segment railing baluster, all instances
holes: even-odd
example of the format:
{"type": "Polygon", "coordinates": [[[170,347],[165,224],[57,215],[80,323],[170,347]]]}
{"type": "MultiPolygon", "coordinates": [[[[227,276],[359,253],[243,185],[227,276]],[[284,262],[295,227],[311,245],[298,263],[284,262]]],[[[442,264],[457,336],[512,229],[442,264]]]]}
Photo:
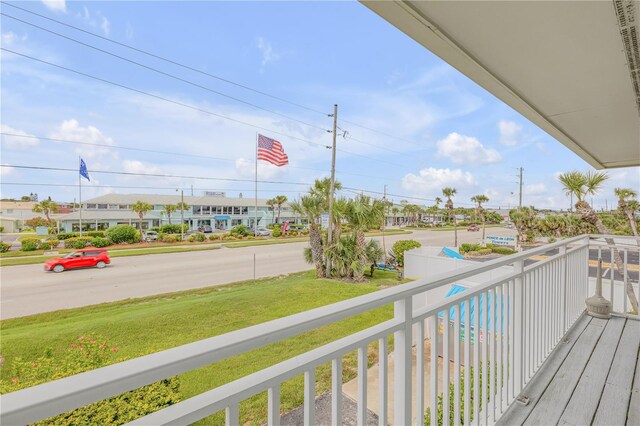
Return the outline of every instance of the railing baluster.
{"type": "Polygon", "coordinates": [[[623,277],[623,291],[624,299],[623,297],[624,302],[623,307],[623,313],[627,315],[628,309],[627,305],[628,303],[628,297],[626,293],[626,287],[628,280],[628,250],[624,248],[623,254],[624,252],[623,263],[623,268],[624,272],[623,277]]]}
{"type": "Polygon", "coordinates": [[[240,424],[239,419],[239,404],[233,404],[226,407],[225,412],[225,422],[226,426],[237,426],[240,424]]]}
{"type": "Polygon", "coordinates": [[[280,426],[280,389],[279,385],[268,388],[268,426],[280,426]]]}
{"type": "Polygon", "coordinates": [[[487,336],[489,343],[489,364],[488,369],[490,377],[489,383],[490,385],[490,390],[488,396],[488,408],[489,406],[488,417],[490,422],[494,423],[495,416],[496,400],[495,394],[496,390],[496,368],[498,368],[496,361],[496,350],[495,346],[496,340],[496,316],[497,306],[496,304],[497,288],[489,290],[488,295],[490,296],[488,299],[489,304],[488,315],[488,331],[487,336]]]}
{"type": "Polygon", "coordinates": [[[431,426],[438,426],[438,406],[437,402],[438,398],[438,317],[439,313],[435,313],[431,318],[430,325],[430,332],[431,338],[430,345],[430,409],[431,415],[430,422],[431,426]]]}
{"type": "Polygon", "coordinates": [[[509,313],[509,328],[508,361],[509,369],[508,402],[510,404],[514,398],[515,392],[515,374],[516,370],[515,365],[515,339],[514,335],[515,327],[515,280],[509,280],[509,294],[510,298],[509,313]]]}
{"type": "Polygon", "coordinates": [[[503,286],[502,284],[496,288],[496,321],[494,329],[496,333],[497,341],[497,388],[495,396],[496,398],[496,403],[494,407],[494,414],[497,410],[498,417],[503,411],[502,405],[503,385],[503,360],[502,356],[503,350],[503,334],[504,330],[503,315],[503,286]]]}
{"type": "Polygon", "coordinates": [[[463,302],[465,307],[464,312],[464,372],[464,424],[469,426],[470,422],[471,405],[470,400],[470,383],[471,355],[470,357],[471,349],[471,324],[470,320],[471,302],[470,297],[463,302]]]}
{"type": "MultiPolygon", "coordinates": [[[[388,371],[387,354],[387,336],[380,339],[379,340],[379,408],[378,417],[380,426],[387,426],[387,421],[388,413],[387,415],[388,394],[387,390],[388,384],[388,376],[387,369],[388,371]]],[[[333,423],[341,426],[342,421],[338,422],[333,423]]]]}
{"type": "Polygon", "coordinates": [[[480,332],[481,334],[480,325],[480,300],[478,296],[474,296],[474,358],[473,362],[474,368],[474,380],[473,403],[474,423],[479,425],[480,397],[480,392],[479,394],[480,386],[480,347],[481,343],[480,332]]]}
{"type": "Polygon", "coordinates": [[[443,341],[442,345],[443,349],[442,374],[443,410],[443,425],[448,426],[450,417],[450,398],[448,397],[449,393],[450,373],[450,341],[449,337],[450,333],[449,329],[450,327],[450,308],[443,312],[443,341]]]}
{"type": "MultiPolygon", "coordinates": [[[[332,360],[332,397],[331,395],[332,402],[332,424],[337,425],[342,425],[342,357],[340,356],[332,360]]],[[[380,365],[382,370],[383,363],[381,359],[380,365]]],[[[384,363],[386,369],[386,360],[385,358],[384,363]]]]}
{"type": "Polygon", "coordinates": [[[524,375],[522,362],[523,358],[522,354],[523,350],[522,337],[523,332],[522,315],[522,292],[524,261],[516,261],[514,264],[514,271],[521,274],[519,278],[515,278],[514,289],[515,298],[514,309],[515,316],[514,333],[514,348],[515,352],[514,369],[514,395],[518,395],[522,388],[524,375]]]}
{"type": "Polygon", "coordinates": [[[457,303],[454,307],[454,375],[453,379],[454,385],[454,425],[457,425],[461,423],[460,408],[460,404],[462,397],[460,390],[460,326],[461,318],[460,309],[461,305],[457,303]]]}
{"type": "Polygon", "coordinates": [[[509,292],[509,283],[503,286],[503,318],[502,322],[503,328],[503,344],[502,342],[503,351],[502,364],[504,365],[503,372],[503,387],[502,406],[504,411],[508,405],[508,393],[510,372],[509,357],[509,339],[510,321],[509,312],[511,303],[509,292]]]}
{"type": "Polygon", "coordinates": [[[315,370],[311,369],[304,373],[304,426],[311,426],[315,424],[315,370]]]}
{"type": "Polygon", "coordinates": [[[366,346],[358,348],[358,365],[357,369],[358,373],[357,400],[357,424],[362,426],[367,424],[367,347],[366,346]]]}
{"type": "Polygon", "coordinates": [[[526,335],[523,335],[523,367],[525,379],[527,379],[532,376],[531,357],[531,343],[532,329],[533,325],[531,307],[532,307],[531,300],[531,272],[524,273],[523,288],[523,310],[524,324],[523,331],[526,335]]]}
{"type": "MultiPolygon", "coordinates": [[[[424,321],[423,320],[416,322],[416,423],[421,426],[424,425],[424,417],[425,411],[424,407],[425,391],[425,385],[424,381],[425,371],[425,359],[424,336],[424,321]]],[[[432,408],[432,416],[434,412],[432,408]]]]}
{"type": "Polygon", "coordinates": [[[412,311],[412,297],[407,297],[394,303],[394,316],[403,322],[404,328],[400,331],[394,333],[394,351],[395,355],[394,362],[394,424],[401,425],[407,425],[411,423],[412,411],[412,311]]]}
{"type": "Polygon", "coordinates": [[[488,331],[488,315],[489,305],[488,301],[489,297],[489,292],[481,293],[481,303],[482,307],[481,311],[482,331],[482,365],[481,388],[480,392],[481,398],[481,411],[482,415],[480,418],[482,423],[487,425],[488,400],[487,384],[489,383],[488,371],[488,358],[487,349],[490,337],[488,331]]]}
{"type": "Polygon", "coordinates": [[[610,250],[610,262],[609,260],[610,266],[610,300],[612,308],[615,309],[614,294],[614,279],[615,281],[614,273],[615,269],[613,268],[614,250],[612,247],[610,250]]]}

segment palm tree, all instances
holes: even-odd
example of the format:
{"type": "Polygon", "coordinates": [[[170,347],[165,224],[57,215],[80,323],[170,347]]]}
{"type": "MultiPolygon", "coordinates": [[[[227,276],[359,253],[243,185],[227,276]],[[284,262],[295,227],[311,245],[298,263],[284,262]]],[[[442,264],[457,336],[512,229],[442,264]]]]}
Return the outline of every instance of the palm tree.
{"type": "Polygon", "coordinates": [[[138,214],[139,218],[139,229],[141,238],[143,239],[142,222],[144,215],[153,209],[152,205],[146,202],[142,201],[138,201],[130,206],[131,210],[138,214]]]}
{"type": "Polygon", "coordinates": [[[266,203],[269,207],[269,208],[272,212],[272,222],[275,223],[275,205],[277,204],[275,199],[272,198],[272,199],[267,200],[266,203]]]}
{"type": "MultiPolygon", "coordinates": [[[[309,193],[312,195],[320,198],[323,204],[324,211],[328,211],[329,206],[330,188],[330,182],[331,182],[329,178],[322,179],[315,179],[314,186],[310,188],[309,193]]],[[[334,183],[334,191],[338,191],[342,189],[342,185],[337,179],[334,183]]]]}
{"type": "Polygon", "coordinates": [[[471,197],[471,201],[477,203],[477,215],[479,215],[482,219],[483,231],[482,238],[484,241],[485,237],[485,226],[486,222],[485,219],[484,210],[482,207],[482,203],[485,203],[489,201],[489,199],[486,195],[482,194],[481,194],[471,197]]]}
{"type": "MultiPolygon", "coordinates": [[[[625,188],[615,188],[614,191],[615,194],[618,198],[618,206],[620,211],[624,213],[629,221],[633,235],[637,237],[638,235],[637,224],[635,218],[634,212],[629,206],[630,203],[627,201],[636,201],[628,199],[635,199],[637,196],[637,192],[631,189],[625,188]]],[[[640,247],[640,240],[636,240],[636,242],[640,247]]]]}
{"type": "Polygon", "coordinates": [[[353,228],[355,237],[354,276],[355,281],[364,281],[364,269],[367,262],[366,253],[366,243],[364,233],[369,227],[379,225],[382,219],[384,206],[379,202],[372,202],[370,197],[362,195],[358,195],[354,199],[350,200],[345,211],[345,216],[347,220],[353,228]]]}
{"type": "MultiPolygon", "coordinates": [[[[188,210],[190,207],[188,204],[182,201],[181,201],[176,204],[176,210],[181,212],[181,216],[182,215],[184,211],[188,210]]],[[[184,227],[184,223],[181,223],[182,230],[184,227]]]]}
{"type": "Polygon", "coordinates": [[[333,236],[332,241],[338,241],[340,237],[342,230],[342,223],[344,218],[344,214],[348,204],[348,200],[343,197],[334,200],[331,220],[332,224],[333,236]]]}
{"type": "Polygon", "coordinates": [[[59,209],[59,206],[55,202],[51,200],[51,197],[47,197],[49,198],[40,202],[34,205],[32,211],[38,213],[42,213],[46,216],[47,223],[50,223],[50,214],[56,213],[59,209]]]}
{"type": "Polygon", "coordinates": [[[309,234],[311,254],[310,259],[315,265],[317,278],[322,278],[326,276],[325,271],[323,255],[322,237],[318,223],[317,223],[324,210],[323,205],[323,201],[320,197],[312,195],[300,196],[300,200],[291,204],[292,210],[298,214],[307,217],[309,224],[309,234]]]}
{"type": "Polygon", "coordinates": [[[458,243],[457,234],[457,224],[455,214],[452,213],[454,208],[452,198],[457,192],[456,188],[446,187],[442,189],[443,197],[444,195],[447,199],[445,206],[449,213],[449,221],[451,220],[451,216],[453,215],[454,225],[454,247],[457,247],[457,241],[458,243]]]}
{"type": "Polygon", "coordinates": [[[287,201],[287,197],[284,195],[279,195],[275,197],[274,200],[277,206],[278,210],[277,222],[279,223],[280,219],[281,206],[287,201]]]}
{"type": "MultiPolygon", "coordinates": [[[[593,209],[585,199],[587,195],[593,195],[597,193],[604,182],[608,179],[608,175],[603,172],[586,172],[572,171],[560,175],[559,179],[562,184],[567,195],[573,194],[577,199],[575,206],[577,213],[583,221],[595,226],[599,233],[605,235],[610,235],[611,231],[606,227],[593,209]]],[[[624,276],[624,265],[619,253],[612,238],[605,238],[606,242],[614,251],[614,260],[618,271],[621,276],[624,276]]],[[[638,313],[638,302],[631,283],[628,279],[625,284],[626,288],[626,292],[632,306],[634,313],[638,313]]]]}
{"type": "Polygon", "coordinates": [[[172,224],[171,219],[171,214],[177,210],[177,206],[174,204],[167,204],[163,206],[163,208],[162,212],[163,212],[167,215],[168,221],[170,225],[172,224]]]}

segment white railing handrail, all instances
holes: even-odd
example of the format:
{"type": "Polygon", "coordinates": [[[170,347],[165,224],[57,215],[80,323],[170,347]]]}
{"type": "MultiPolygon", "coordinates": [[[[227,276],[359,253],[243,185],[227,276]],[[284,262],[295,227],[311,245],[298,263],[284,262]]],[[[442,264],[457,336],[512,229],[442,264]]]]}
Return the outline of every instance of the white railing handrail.
{"type": "Polygon", "coordinates": [[[588,239],[589,235],[581,235],[516,254],[463,268],[455,274],[446,273],[358,297],[228,333],[75,375],[0,396],[0,422],[8,424],[19,422],[32,422],[55,415],[150,384],[163,379],[213,363],[248,350],[258,348],[299,334],[412,296],[426,291],[524,260],[532,256],[588,239]]]}

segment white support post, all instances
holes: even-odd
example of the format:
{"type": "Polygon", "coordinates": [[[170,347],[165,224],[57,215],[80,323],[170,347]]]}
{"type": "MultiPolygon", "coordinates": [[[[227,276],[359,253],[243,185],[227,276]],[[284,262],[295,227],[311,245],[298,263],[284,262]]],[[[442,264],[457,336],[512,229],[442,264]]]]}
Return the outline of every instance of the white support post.
{"type": "Polygon", "coordinates": [[[315,370],[311,369],[304,373],[304,421],[304,426],[311,426],[315,425],[315,370]]]}
{"type": "Polygon", "coordinates": [[[357,396],[357,423],[359,426],[363,426],[367,424],[367,346],[358,347],[358,364],[357,369],[358,373],[357,396]]]}
{"type": "Polygon", "coordinates": [[[279,385],[277,385],[268,389],[268,426],[280,426],[280,390],[279,385]]]}
{"type": "Polygon", "coordinates": [[[399,425],[408,425],[412,423],[412,297],[410,297],[394,302],[394,316],[404,322],[403,329],[394,333],[394,350],[395,354],[394,375],[394,424],[399,425]]]}
{"type": "Polygon", "coordinates": [[[516,261],[514,264],[514,272],[521,275],[515,278],[514,293],[514,340],[514,396],[518,396],[522,388],[523,378],[523,321],[522,317],[523,307],[523,303],[524,261],[516,261]]]}
{"type": "Polygon", "coordinates": [[[332,360],[332,424],[342,425],[342,357],[339,357],[332,360]]]}
{"type": "MultiPolygon", "coordinates": [[[[380,426],[387,426],[387,417],[388,409],[387,411],[388,397],[387,392],[388,380],[387,372],[388,368],[387,359],[387,338],[385,337],[379,339],[379,407],[378,411],[379,423],[380,426]]],[[[342,422],[338,422],[337,424],[342,424],[342,422]]]]}

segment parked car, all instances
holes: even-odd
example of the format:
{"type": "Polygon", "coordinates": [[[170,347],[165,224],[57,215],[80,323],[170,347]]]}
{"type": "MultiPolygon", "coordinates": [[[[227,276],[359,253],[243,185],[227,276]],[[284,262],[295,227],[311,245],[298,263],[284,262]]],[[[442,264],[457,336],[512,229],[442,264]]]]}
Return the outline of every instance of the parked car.
{"type": "Polygon", "coordinates": [[[478,231],[481,229],[476,225],[470,225],[467,229],[467,231],[478,231]]]}
{"type": "Polygon", "coordinates": [[[258,225],[257,232],[254,231],[254,228],[249,228],[249,235],[266,236],[270,236],[272,232],[273,231],[265,227],[259,226],[258,225]]]}
{"type": "Polygon", "coordinates": [[[157,241],[158,237],[158,232],[156,231],[147,231],[144,235],[144,241],[150,242],[151,241],[157,241]]]}
{"type": "Polygon", "coordinates": [[[308,227],[307,225],[306,225],[294,224],[293,225],[289,225],[289,230],[294,230],[298,232],[301,232],[309,228],[308,227]]]}
{"type": "Polygon", "coordinates": [[[110,264],[110,259],[106,249],[96,248],[86,248],[84,249],[76,250],[62,257],[49,259],[44,263],[44,271],[52,271],[58,273],[68,269],[91,267],[103,268],[108,264],[110,264]]]}
{"type": "Polygon", "coordinates": [[[198,227],[198,231],[204,233],[212,233],[213,231],[212,227],[208,225],[203,225],[198,227]]]}

